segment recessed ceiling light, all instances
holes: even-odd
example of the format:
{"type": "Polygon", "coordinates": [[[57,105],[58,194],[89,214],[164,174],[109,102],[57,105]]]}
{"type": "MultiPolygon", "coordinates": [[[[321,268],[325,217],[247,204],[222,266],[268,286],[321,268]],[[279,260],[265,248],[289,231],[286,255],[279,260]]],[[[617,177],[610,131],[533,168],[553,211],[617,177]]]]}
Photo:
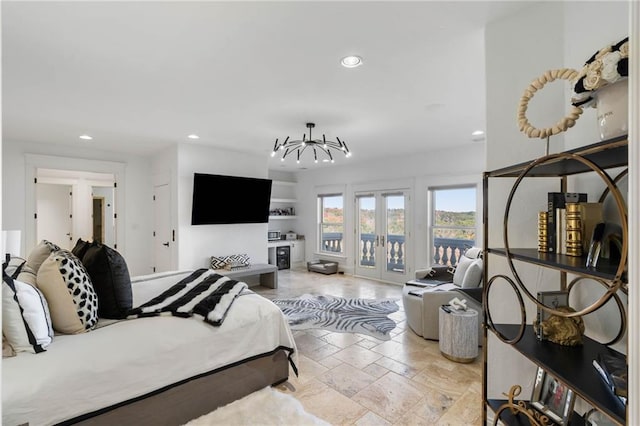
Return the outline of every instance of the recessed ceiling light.
{"type": "Polygon", "coordinates": [[[91,140],[94,138],[88,135],[84,134],[82,135],[80,135],[79,138],[83,140],[91,140]]]}
{"type": "Polygon", "coordinates": [[[199,139],[199,136],[195,134],[191,134],[187,136],[189,137],[187,138],[192,139],[199,139]]]}
{"type": "Polygon", "coordinates": [[[363,62],[361,57],[353,55],[349,56],[347,56],[341,59],[341,65],[347,68],[354,68],[360,66],[363,62]]]}
{"type": "Polygon", "coordinates": [[[479,136],[484,135],[484,131],[480,130],[475,130],[477,131],[472,132],[472,136],[479,136]]]}

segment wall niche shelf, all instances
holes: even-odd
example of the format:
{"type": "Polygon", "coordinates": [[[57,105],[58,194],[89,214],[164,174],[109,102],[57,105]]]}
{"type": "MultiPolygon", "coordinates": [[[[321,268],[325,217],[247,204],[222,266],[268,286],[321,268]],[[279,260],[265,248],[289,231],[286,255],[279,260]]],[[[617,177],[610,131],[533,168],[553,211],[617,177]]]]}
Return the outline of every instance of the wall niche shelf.
{"type": "MultiPolygon", "coordinates": [[[[531,292],[526,279],[521,279],[514,265],[514,260],[559,272],[558,289],[567,290],[567,273],[600,281],[607,289],[625,291],[628,233],[626,214],[626,204],[617,186],[618,181],[607,174],[607,170],[628,166],[628,140],[626,135],[575,149],[547,156],[484,173],[483,185],[484,199],[484,283],[484,330],[483,419],[488,422],[488,408],[495,414],[507,399],[488,399],[488,364],[491,359],[488,337],[492,332],[498,339],[490,345],[508,345],[572,390],[576,396],[597,410],[614,423],[620,425],[626,425],[626,408],[601,380],[592,363],[601,354],[623,355],[607,346],[616,342],[624,332],[607,344],[603,344],[583,335],[583,345],[573,347],[560,345],[544,340],[538,340],[530,324],[497,324],[491,320],[490,292],[492,281],[498,278],[512,280],[504,275],[489,277],[489,265],[492,256],[505,258],[513,275],[511,286],[520,300],[520,310],[524,313],[526,304],[535,306],[535,302],[528,297],[524,297],[524,288],[531,292]],[[615,260],[600,258],[595,269],[585,267],[586,256],[576,257],[553,253],[538,252],[537,248],[510,247],[508,243],[508,221],[511,203],[521,181],[539,177],[560,179],[560,192],[567,192],[567,177],[586,173],[597,174],[602,180],[615,202],[620,218],[622,233],[622,259],[615,260]],[[489,182],[495,178],[516,178],[505,205],[503,227],[504,247],[489,247],[489,182]]],[[[514,414],[507,408],[500,413],[500,420],[507,425],[529,425],[529,419],[523,414],[514,414]]],[[[587,424],[579,413],[574,412],[569,421],[570,426],[587,424]]],[[[626,307],[617,302],[622,320],[621,331],[626,329],[626,307]]],[[[586,316],[600,309],[603,304],[596,303],[584,309],[586,316]]],[[[510,389],[492,389],[492,393],[506,392],[510,389]]]]}
{"type": "MultiPolygon", "coordinates": [[[[272,196],[270,202],[270,210],[274,211],[280,209],[288,212],[290,208],[293,213],[297,200],[294,196],[294,191],[296,182],[276,180],[272,180],[272,196]]],[[[273,221],[292,220],[298,217],[294,214],[277,214],[269,216],[269,221],[273,221]]]]}

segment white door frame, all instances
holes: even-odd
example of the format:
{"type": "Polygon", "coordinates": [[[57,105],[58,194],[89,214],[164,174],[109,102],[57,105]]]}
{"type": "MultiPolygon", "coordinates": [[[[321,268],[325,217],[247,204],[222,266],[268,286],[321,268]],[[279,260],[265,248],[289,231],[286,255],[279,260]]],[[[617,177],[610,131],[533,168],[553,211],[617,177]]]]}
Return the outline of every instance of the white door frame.
{"type": "Polygon", "coordinates": [[[354,191],[354,212],[355,216],[354,225],[354,275],[382,281],[402,284],[408,280],[412,269],[411,260],[413,256],[411,252],[412,243],[411,236],[411,190],[407,188],[390,189],[367,191],[354,191]],[[386,204],[387,196],[400,195],[404,196],[405,231],[404,252],[404,272],[389,271],[387,267],[387,248],[388,244],[387,237],[386,214],[387,208],[386,204]],[[369,247],[373,244],[376,261],[374,266],[368,267],[360,265],[363,248],[361,247],[360,228],[359,223],[360,199],[374,197],[375,209],[375,235],[374,239],[365,243],[369,247]]]}

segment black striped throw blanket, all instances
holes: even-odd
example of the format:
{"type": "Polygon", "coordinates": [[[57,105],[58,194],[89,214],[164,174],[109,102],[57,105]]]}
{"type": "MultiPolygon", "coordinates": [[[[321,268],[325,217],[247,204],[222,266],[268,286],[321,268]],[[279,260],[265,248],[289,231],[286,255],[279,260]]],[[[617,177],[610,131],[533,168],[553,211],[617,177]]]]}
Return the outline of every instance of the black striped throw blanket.
{"type": "Polygon", "coordinates": [[[205,322],[215,326],[220,326],[224,320],[230,307],[240,293],[247,288],[247,284],[215,273],[211,270],[202,268],[197,270],[156,297],[129,312],[128,318],[138,318],[163,315],[171,315],[181,317],[201,316],[205,322]]]}

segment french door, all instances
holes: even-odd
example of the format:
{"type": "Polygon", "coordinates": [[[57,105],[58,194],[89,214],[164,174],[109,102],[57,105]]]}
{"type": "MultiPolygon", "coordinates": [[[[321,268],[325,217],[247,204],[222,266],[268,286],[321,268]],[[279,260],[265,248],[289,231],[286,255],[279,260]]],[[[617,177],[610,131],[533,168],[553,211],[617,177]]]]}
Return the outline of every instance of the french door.
{"type": "Polygon", "coordinates": [[[408,214],[409,196],[406,190],[395,190],[393,191],[380,191],[356,193],[355,199],[356,207],[356,240],[355,269],[356,275],[389,282],[403,283],[408,280],[407,250],[409,246],[408,214]]]}

